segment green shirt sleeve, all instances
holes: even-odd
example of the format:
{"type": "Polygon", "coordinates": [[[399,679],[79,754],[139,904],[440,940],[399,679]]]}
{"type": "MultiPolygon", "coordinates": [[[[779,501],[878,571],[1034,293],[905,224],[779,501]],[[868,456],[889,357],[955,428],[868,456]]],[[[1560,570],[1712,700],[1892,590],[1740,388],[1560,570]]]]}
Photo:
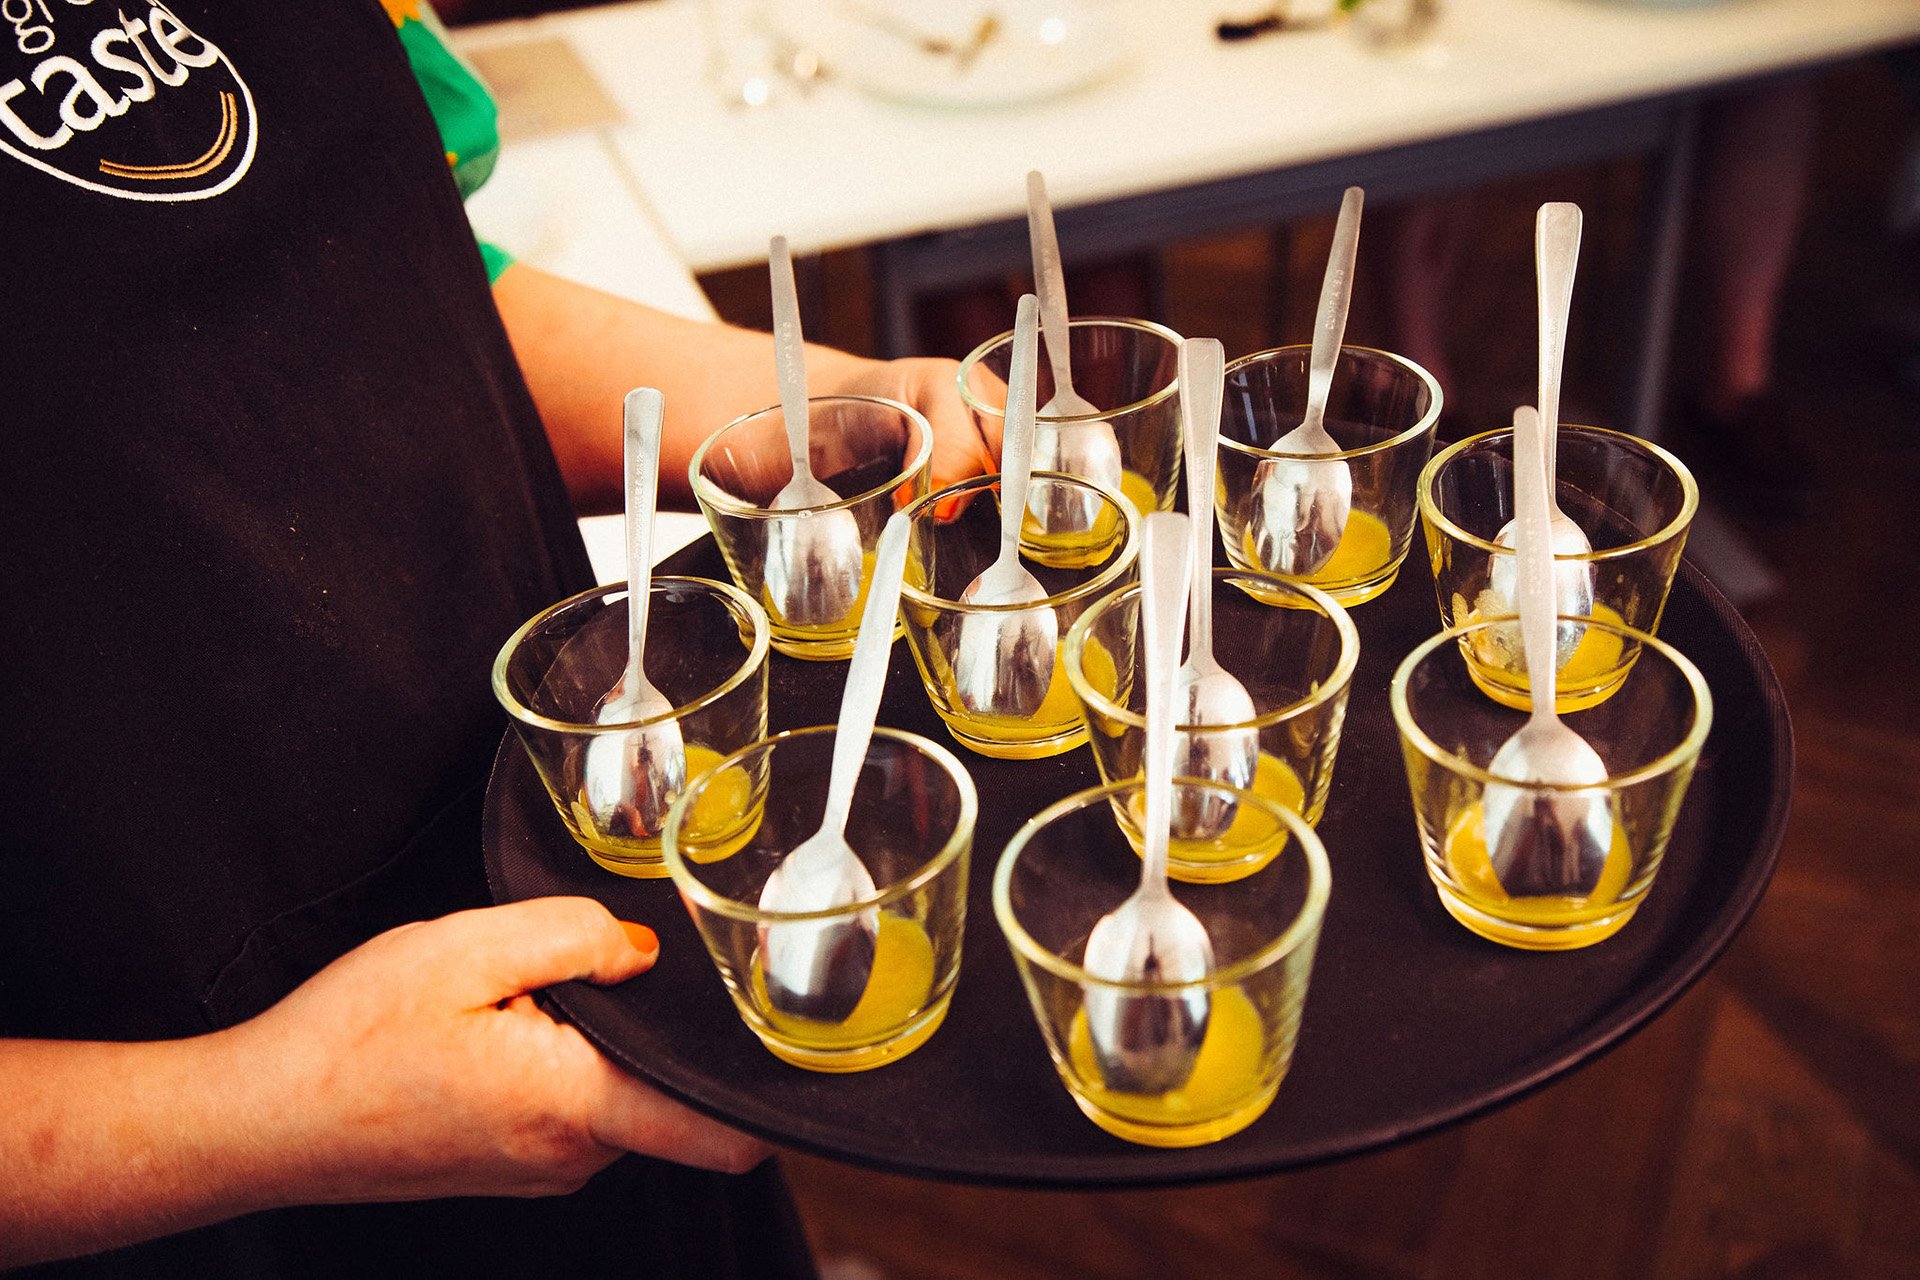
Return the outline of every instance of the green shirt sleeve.
{"type": "MultiPolygon", "coordinates": [[[[464,199],[481,186],[492,172],[500,150],[496,103],[478,75],[453,52],[440,19],[425,0],[383,0],[439,130],[459,192],[464,199]]],[[[510,253],[483,240],[478,244],[490,281],[495,281],[514,259],[510,253]]]]}

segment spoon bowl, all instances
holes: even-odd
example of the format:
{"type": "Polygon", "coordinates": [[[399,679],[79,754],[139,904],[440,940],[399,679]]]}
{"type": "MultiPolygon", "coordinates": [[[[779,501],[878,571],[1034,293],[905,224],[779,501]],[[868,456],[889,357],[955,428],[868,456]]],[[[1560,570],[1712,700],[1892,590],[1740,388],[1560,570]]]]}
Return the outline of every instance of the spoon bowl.
{"type": "MultiPolygon", "coordinates": [[[[1573,558],[1589,555],[1592,549],[1587,537],[1564,516],[1564,523],[1554,522],[1550,535],[1551,554],[1555,557],[1553,572],[1555,610],[1564,620],[1592,616],[1595,602],[1595,579],[1591,563],[1573,558]]],[[[1512,556],[1493,556],[1488,567],[1488,584],[1475,603],[1476,611],[1485,616],[1516,612],[1519,572],[1512,556]]],[[[1578,621],[1559,621],[1556,625],[1554,656],[1556,668],[1564,668],[1585,637],[1586,628],[1578,621]]],[[[1500,664],[1517,674],[1526,672],[1525,653],[1508,651],[1500,664]]],[[[1513,525],[1503,528],[1495,540],[1500,546],[1514,546],[1513,525]]]]}
{"type": "MultiPolygon", "coordinates": [[[[1173,784],[1172,771],[1175,728],[1174,677],[1190,564],[1186,515],[1156,512],[1146,518],[1143,548],[1142,628],[1145,634],[1144,674],[1148,682],[1143,854],[1140,886],[1127,899],[1097,922],[1087,940],[1081,967],[1105,983],[1193,983],[1205,978],[1213,967],[1213,951],[1204,924],[1170,892],[1167,877],[1173,784]]],[[[1085,989],[1085,1010],[1089,1035],[1104,1083],[1118,1092],[1155,1095],[1177,1088],[1191,1078],[1212,1012],[1208,992],[1194,989],[1165,994],[1138,994],[1095,982],[1085,989]]]]}
{"type": "MultiPolygon", "coordinates": [[[[1250,727],[1203,731],[1199,726],[1246,725],[1257,713],[1245,686],[1218,663],[1213,650],[1211,601],[1214,467],[1224,379],[1224,349],[1215,339],[1190,339],[1181,344],[1179,377],[1182,405],[1184,455],[1191,534],[1191,585],[1188,615],[1188,657],[1176,674],[1174,701],[1178,722],[1185,727],[1176,737],[1174,775],[1220,782],[1242,791],[1251,788],[1258,757],[1258,733],[1250,727]]],[[[1185,840],[1210,840],[1232,827],[1238,804],[1222,792],[1187,787],[1173,799],[1173,834],[1185,840]]]]}
{"type": "Polygon", "coordinates": [[[1000,551],[995,561],[962,590],[961,603],[987,608],[962,617],[951,662],[957,699],[967,711],[977,716],[1026,718],[1038,710],[1052,684],[1057,655],[1058,621],[1052,609],[1044,605],[1048,593],[1019,560],[1019,541],[1031,471],[1038,336],[1038,300],[1031,294],[1023,296],[1018,307],[1002,454],[1000,551]]]}
{"type": "Polygon", "coordinates": [[[848,510],[832,509],[841,497],[813,476],[810,459],[810,420],[798,302],[790,250],[785,237],[774,237],[770,250],[776,364],[782,413],[791,457],[792,478],[774,495],[771,510],[796,513],[793,518],[770,523],[764,575],[769,604],[780,617],[799,626],[827,626],[846,618],[858,598],[864,565],[864,550],[857,521],[848,510]]]}
{"type": "Polygon", "coordinates": [[[589,743],[583,764],[583,789],[588,810],[597,829],[638,841],[659,835],[671,802],[686,786],[686,757],[680,727],[670,716],[673,704],[648,681],[642,666],[651,587],[651,541],[664,404],[659,391],[642,387],[629,393],[624,404],[627,557],[628,561],[628,660],[621,678],[596,707],[595,722],[601,725],[631,725],[623,732],[596,735],[589,743]]]}
{"type": "MultiPolygon", "coordinates": [[[[1344,533],[1351,511],[1351,473],[1344,459],[1264,458],[1256,470],[1248,519],[1256,558],[1269,571],[1286,576],[1307,577],[1321,570],[1330,560],[1344,533]]],[[[1274,447],[1307,453],[1333,452],[1306,437],[1291,433],[1274,447]]],[[[1328,444],[1332,441],[1322,428],[1319,434],[1328,444]]]]}
{"type": "MultiPolygon", "coordinates": [[[[1101,411],[1074,390],[1070,366],[1070,327],[1063,268],[1052,211],[1041,172],[1031,171],[1027,178],[1030,243],[1044,338],[1055,387],[1054,395],[1037,411],[1032,467],[1074,475],[1119,493],[1123,474],[1122,454],[1112,424],[1098,417],[1101,411]]],[[[1030,510],[1048,535],[1091,532],[1101,509],[1097,498],[1083,491],[1052,485],[1034,497],[1030,510]]]]}
{"type": "Polygon", "coordinates": [[[625,677],[609,693],[596,711],[595,723],[604,726],[631,726],[620,733],[596,735],[588,744],[583,767],[585,800],[596,829],[618,838],[642,840],[659,836],[672,800],[684,788],[686,780],[685,750],[679,726],[673,721],[656,719],[672,712],[672,703],[645,681],[632,693],[625,677]]]}
{"type": "MultiPolygon", "coordinates": [[[[857,1007],[869,984],[877,948],[878,913],[868,910],[849,917],[769,923],[758,926],[761,967],[769,1003],[784,1014],[819,1022],[843,1023],[857,1007]]],[[[787,913],[836,910],[874,895],[876,885],[842,834],[821,830],[787,855],[766,882],[759,904],[765,910],[787,913]]]]}
{"type": "Polygon", "coordinates": [[[1482,801],[1488,858],[1504,890],[1513,897],[1589,892],[1599,880],[1612,842],[1613,819],[1605,789],[1606,767],[1591,745],[1557,719],[1550,724],[1530,721],[1502,746],[1489,765],[1490,772],[1517,781],[1556,786],[1582,785],[1596,788],[1591,791],[1540,791],[1496,781],[1488,783],[1482,801]]]}
{"type": "Polygon", "coordinates": [[[1325,428],[1325,413],[1349,311],[1363,193],[1360,187],[1348,187],[1344,193],[1321,292],[1310,355],[1308,396],[1304,420],[1270,446],[1272,452],[1297,456],[1262,458],[1251,489],[1247,521],[1256,555],[1263,566],[1276,574],[1303,577],[1317,573],[1330,561],[1344,534],[1352,509],[1352,476],[1346,461],[1336,456],[1342,450],[1325,428]]]}
{"type": "MultiPolygon", "coordinates": [[[[835,911],[875,895],[875,883],[845,834],[857,779],[869,747],[888,667],[910,526],[904,513],[895,513],[885,527],[877,550],[875,574],[849,666],[830,769],[828,797],[820,829],[781,860],[762,888],[758,904],[764,912],[783,914],[835,911]]],[[[823,1022],[844,1022],[858,1005],[871,979],[878,937],[878,912],[870,910],[823,919],[762,924],[757,935],[768,1002],[784,1013],[823,1022]]]]}
{"type": "Polygon", "coordinates": [[[1586,895],[1598,884],[1612,843],[1613,821],[1605,765],[1593,747],[1559,719],[1555,709],[1556,670],[1552,657],[1555,641],[1554,588],[1543,455],[1545,428],[1537,412],[1523,405],[1514,418],[1520,621],[1532,706],[1528,722],[1495,752],[1483,800],[1483,832],[1491,867],[1509,896],[1586,895]]]}

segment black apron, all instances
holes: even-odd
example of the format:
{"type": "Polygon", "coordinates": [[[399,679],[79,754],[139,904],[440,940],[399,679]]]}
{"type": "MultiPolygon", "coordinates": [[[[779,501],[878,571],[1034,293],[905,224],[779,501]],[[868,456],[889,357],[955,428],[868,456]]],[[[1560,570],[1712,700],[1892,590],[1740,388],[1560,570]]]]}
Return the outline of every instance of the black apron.
{"type": "MultiPolygon", "coordinates": [[[[138,1040],[183,1036],[230,1025],[265,1009],[331,959],[391,925],[485,902],[477,819],[489,758],[504,728],[488,680],[498,646],[524,618],[591,580],[563,487],[497,314],[434,127],[386,14],[375,1],[14,0],[0,37],[0,625],[0,1036],[138,1040]]],[[[305,1209],[265,1214],[80,1263],[73,1270],[148,1274],[547,1274],[588,1266],[662,1277],[804,1274],[791,1212],[772,1176],[733,1180],[630,1158],[574,1198],[305,1209]]]]}

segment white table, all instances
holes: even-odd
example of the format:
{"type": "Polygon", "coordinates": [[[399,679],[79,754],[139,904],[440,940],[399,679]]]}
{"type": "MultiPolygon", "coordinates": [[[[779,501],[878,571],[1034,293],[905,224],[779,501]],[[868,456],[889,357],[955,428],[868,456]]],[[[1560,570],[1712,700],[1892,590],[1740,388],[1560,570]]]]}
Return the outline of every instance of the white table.
{"type": "MultiPolygon", "coordinates": [[[[913,301],[923,293],[1021,269],[1027,261],[1023,174],[1044,170],[1069,261],[1149,247],[1171,238],[1332,210],[1344,185],[1362,183],[1372,203],[1625,154],[1648,156],[1653,179],[1643,217],[1638,349],[1623,379],[1622,423],[1655,436],[1673,318],[1673,291],[1697,102],[1728,86],[1920,40],[1917,0],[1754,0],[1671,8],[1593,0],[1447,0],[1433,38],[1402,54],[1380,54],[1344,30],[1288,32],[1230,45],[1214,38],[1215,19],[1259,9],[1259,0],[1094,0],[1131,34],[1136,54],[1124,70],[1081,92],[1032,105],[984,110],[939,109],[880,100],[832,77],[759,110],[727,109],[703,79],[705,42],[700,0],[639,0],[457,31],[457,47],[478,56],[539,40],[564,42],[611,102],[613,117],[573,136],[510,144],[502,176],[518,151],[547,153],[522,179],[529,194],[558,183],[575,210],[593,201],[579,186],[590,168],[612,204],[632,210],[687,269],[707,271],[764,262],[769,237],[785,233],[800,252],[868,245],[874,257],[878,340],[884,354],[914,354],[913,301]]],[[[798,6],[831,0],[783,0],[790,18],[798,6]]]]}
{"type": "MultiPolygon", "coordinates": [[[[1069,258],[1103,256],[1187,235],[1333,208],[1339,188],[1358,180],[1376,201],[1624,153],[1652,154],[1663,167],[1648,221],[1646,308],[1653,321],[1641,383],[1656,385],[1664,370],[1666,266],[1678,249],[1672,211],[1684,179],[1691,103],[1728,84],[1920,39],[1920,4],[1912,0],[1758,0],[1675,8],[1584,0],[1446,0],[1434,37],[1405,53],[1377,53],[1344,29],[1282,33],[1232,45],[1214,38],[1215,18],[1258,8],[1258,0],[1104,0],[1100,7],[1130,34],[1136,54],[1124,69],[1084,91],[1031,106],[969,111],[882,101],[831,77],[761,110],[728,109],[703,79],[705,37],[699,0],[641,0],[465,29],[456,42],[467,53],[551,38],[566,42],[615,107],[619,119],[593,131],[668,247],[696,273],[763,262],[769,237],[785,233],[798,251],[874,246],[883,350],[906,355],[915,349],[911,303],[920,293],[1015,268],[1025,262],[1024,172],[1045,171],[1069,258]]],[[[788,24],[804,31],[806,6],[832,0],[783,0],[788,24]]],[[[1628,406],[1629,421],[1651,423],[1647,384],[1628,406]]]]}
{"type": "Polygon", "coordinates": [[[462,50],[555,35],[570,43],[625,117],[609,135],[673,247],[696,272],[763,262],[770,235],[785,233],[799,250],[841,248],[1013,219],[1023,212],[1025,171],[1041,168],[1060,206],[1120,200],[1689,91],[1920,39],[1920,5],[1910,0],[1748,0],[1686,8],[1662,8],[1589,0],[1446,0],[1435,38],[1405,55],[1377,55],[1346,31],[1292,32],[1229,45],[1211,34],[1217,16],[1260,8],[1260,0],[1108,0],[1103,6],[1132,33],[1138,53],[1128,70],[1079,94],[1022,108],[973,111],[930,109],[884,102],[828,78],[813,92],[755,112],[726,110],[702,81],[703,32],[696,0],[647,0],[580,9],[457,32],[462,50]]]}

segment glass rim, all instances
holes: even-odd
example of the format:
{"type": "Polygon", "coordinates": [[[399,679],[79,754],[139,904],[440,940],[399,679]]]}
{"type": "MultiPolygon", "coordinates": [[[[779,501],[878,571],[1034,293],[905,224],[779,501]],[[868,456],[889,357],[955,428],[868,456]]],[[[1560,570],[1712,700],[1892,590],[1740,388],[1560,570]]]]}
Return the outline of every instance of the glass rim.
{"type": "Polygon", "coordinates": [[[808,405],[831,403],[863,403],[877,405],[900,412],[918,436],[918,448],[911,448],[902,469],[889,479],[851,497],[818,506],[775,511],[742,500],[703,475],[701,467],[712,446],[724,434],[757,418],[784,413],[782,405],[774,405],[737,416],[715,430],[698,445],[688,465],[689,485],[698,501],[737,519],[768,520],[790,517],[801,512],[813,513],[844,510],[870,502],[912,480],[915,475],[929,466],[932,454],[932,430],[924,414],[906,404],[886,397],[859,395],[809,396],[808,405]]]}
{"type": "MultiPolygon", "coordinates": [[[[992,605],[971,604],[937,595],[906,580],[901,585],[903,600],[949,612],[966,612],[986,615],[1021,612],[1041,607],[1056,608],[1108,590],[1117,579],[1132,568],[1138,554],[1139,514],[1126,497],[1096,482],[1064,472],[1032,471],[1029,476],[1071,483],[1094,491],[1115,507],[1125,528],[1124,542],[1111,561],[1092,578],[1035,602],[992,605]]],[[[940,502],[968,490],[984,491],[998,485],[1000,474],[990,473],[966,478],[914,500],[904,509],[910,524],[920,519],[925,511],[935,509],[940,502]]]]}
{"type": "MultiPolygon", "coordinates": [[[[1555,552],[1554,559],[1563,561],[1596,562],[1627,556],[1661,545],[1686,532],[1697,512],[1699,500],[1698,484],[1690,469],[1673,453],[1659,445],[1628,433],[1602,427],[1562,423],[1558,431],[1603,437],[1645,450],[1675,473],[1682,487],[1682,504],[1676,516],[1658,530],[1632,542],[1575,555],[1555,552]]],[[[1432,483],[1442,467],[1474,445],[1512,434],[1511,426],[1482,432],[1451,444],[1428,461],[1417,480],[1417,505],[1422,519],[1453,540],[1491,554],[1515,554],[1514,549],[1471,534],[1440,512],[1432,494],[1432,483]]]]}
{"type": "MultiPolygon", "coordinates": [[[[1425,368],[1403,356],[1380,349],[1344,343],[1339,355],[1351,353],[1380,358],[1403,367],[1429,390],[1430,407],[1413,425],[1384,440],[1337,452],[1296,454],[1266,449],[1221,437],[1218,445],[1258,460],[1277,459],[1310,461],[1351,460],[1394,449],[1430,432],[1436,427],[1443,405],[1443,393],[1439,383],[1425,368]]],[[[1236,371],[1255,362],[1270,361],[1283,354],[1311,351],[1311,344],[1288,344],[1252,353],[1229,362],[1225,367],[1224,376],[1230,380],[1236,371]]]]}
{"type": "Polygon", "coordinates": [[[649,579],[650,593],[657,584],[690,584],[739,606],[753,623],[753,640],[739,666],[720,684],[708,692],[656,716],[630,722],[585,724],[546,716],[530,708],[508,689],[506,673],[510,657],[537,626],[574,606],[630,589],[630,582],[604,583],[577,593],[540,611],[517,628],[497,653],[491,672],[491,683],[496,699],[514,720],[530,727],[563,733],[586,735],[625,731],[644,726],[678,720],[725,697],[751,678],[753,670],[765,664],[770,645],[770,623],[762,607],[733,583],[681,575],[652,575],[649,579]]]}
{"type": "MultiPolygon", "coordinates": [[[[1359,636],[1348,610],[1327,593],[1306,583],[1293,581],[1264,571],[1217,565],[1210,571],[1214,578],[1250,578],[1303,595],[1334,624],[1340,639],[1340,654],[1333,670],[1313,693],[1245,721],[1226,724],[1176,725],[1176,731],[1258,729],[1286,722],[1323,705],[1350,687],[1359,656],[1359,636]]],[[[1120,705],[1091,687],[1080,660],[1095,619],[1127,599],[1141,594],[1138,582],[1107,595],[1084,612],[1069,629],[1065,647],[1066,673],[1074,694],[1103,713],[1133,728],[1144,729],[1145,715],[1120,705]]]]}
{"type": "Polygon", "coordinates": [[[1389,685],[1390,710],[1401,738],[1434,763],[1481,785],[1496,783],[1525,791],[1548,794],[1592,792],[1597,789],[1624,790],[1671,773],[1699,757],[1713,720],[1713,701],[1709,686],[1695,664],[1677,649],[1649,633],[1603,619],[1556,614],[1556,620],[1574,622],[1631,639],[1663,656],[1680,672],[1693,691],[1696,709],[1692,725],[1679,743],[1648,762],[1594,784],[1546,783],[1516,779],[1493,773],[1440,746],[1418,725],[1407,702],[1407,684],[1415,667],[1446,643],[1456,644],[1472,632],[1519,622],[1518,614],[1504,614],[1445,629],[1419,644],[1398,664],[1389,685]]]}
{"type": "Polygon", "coordinates": [[[1312,825],[1293,810],[1268,797],[1209,780],[1181,778],[1181,784],[1232,794],[1238,803],[1251,803],[1279,817],[1300,847],[1308,865],[1308,889],[1296,915],[1276,937],[1252,953],[1196,979],[1182,981],[1118,982],[1094,975],[1043,945],[1019,922],[1011,903],[1012,868],[1037,831],[1051,822],[1144,787],[1144,779],[1139,776],[1084,789],[1056,801],[1022,824],[1007,844],[997,864],[992,889],[994,915],[1016,954],[1059,978],[1084,986],[1135,993],[1164,994],[1213,990],[1237,983],[1294,952],[1321,927],[1330,893],[1331,871],[1325,848],[1312,825]]]}
{"type": "Polygon", "coordinates": [[[961,807],[952,832],[940,848],[909,876],[859,900],[838,907],[804,912],[773,912],[722,894],[705,884],[686,864],[677,839],[686,812],[691,808],[694,798],[713,778],[757,752],[770,753],[784,741],[838,732],[840,725],[828,724],[785,730],[757,740],[734,751],[692,779],[670,807],[661,833],[662,856],[673,884],[685,896],[712,914],[747,923],[782,923],[831,919],[859,910],[883,908],[917,892],[943,873],[973,845],[978,811],[977,789],[969,772],[950,751],[917,733],[876,725],[871,736],[896,740],[936,762],[955,782],[961,807]]]}
{"type": "MultiPolygon", "coordinates": [[[[988,352],[1012,342],[1014,335],[1010,329],[984,341],[961,360],[957,374],[957,384],[963,403],[972,411],[990,416],[1005,418],[1005,405],[995,407],[984,403],[975,396],[968,382],[968,374],[983,361],[988,352]]],[[[1036,415],[1036,422],[1055,426],[1082,422],[1105,421],[1157,405],[1178,392],[1177,365],[1176,372],[1164,386],[1127,405],[1090,414],[1059,416],[1036,415]]],[[[1177,351],[1184,338],[1169,327],[1152,321],[1134,318],[1109,316],[1085,316],[1068,319],[1069,330],[1078,327],[1097,327],[1129,329],[1150,333],[1168,342],[1177,351]]]]}

